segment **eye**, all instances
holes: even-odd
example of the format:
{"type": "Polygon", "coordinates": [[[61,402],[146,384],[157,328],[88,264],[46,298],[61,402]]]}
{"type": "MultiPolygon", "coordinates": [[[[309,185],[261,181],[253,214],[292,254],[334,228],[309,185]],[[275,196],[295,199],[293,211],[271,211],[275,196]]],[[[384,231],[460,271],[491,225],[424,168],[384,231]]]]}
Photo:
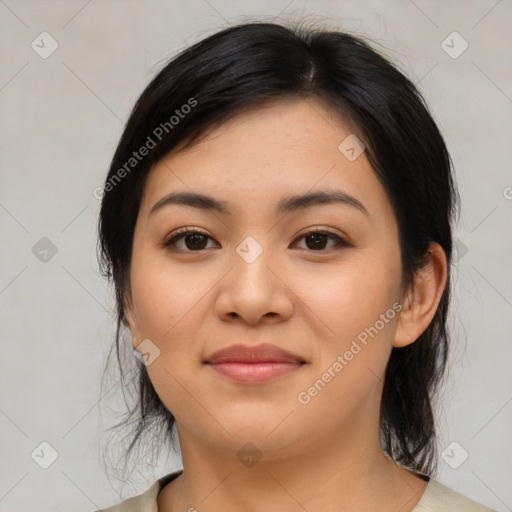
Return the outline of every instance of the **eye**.
{"type": "Polygon", "coordinates": [[[185,250],[185,252],[196,252],[205,249],[205,244],[208,238],[213,239],[204,232],[196,228],[191,229],[189,228],[184,228],[179,231],[173,236],[161,244],[165,248],[176,248],[179,250],[185,250]],[[185,246],[189,251],[180,247],[176,247],[176,243],[182,239],[185,239],[185,246]]]}
{"type": "Polygon", "coordinates": [[[349,247],[352,245],[344,239],[337,235],[329,231],[320,228],[316,228],[300,236],[297,240],[303,239],[309,239],[310,243],[305,242],[308,248],[316,252],[327,251],[331,249],[338,249],[342,247],[349,247]],[[334,240],[335,244],[326,250],[325,244],[328,239],[334,240]]]}

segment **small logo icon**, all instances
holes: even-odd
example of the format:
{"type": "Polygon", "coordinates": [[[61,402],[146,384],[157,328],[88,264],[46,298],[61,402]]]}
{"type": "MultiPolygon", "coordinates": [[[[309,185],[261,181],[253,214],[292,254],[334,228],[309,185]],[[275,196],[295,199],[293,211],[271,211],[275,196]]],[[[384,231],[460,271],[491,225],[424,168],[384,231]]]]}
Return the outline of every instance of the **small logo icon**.
{"type": "Polygon", "coordinates": [[[350,161],[356,160],[365,150],[365,145],[355,134],[351,134],[346,137],[338,147],[339,151],[350,161]]]}
{"type": "Polygon", "coordinates": [[[58,42],[47,32],[45,31],[40,34],[32,41],[31,46],[34,51],[43,59],[47,59],[56,51],[58,47],[58,42]]]}
{"type": "Polygon", "coordinates": [[[42,237],[32,248],[32,253],[43,263],[47,263],[57,253],[58,249],[56,245],[52,241],[46,237],[42,237]]]}
{"type": "Polygon", "coordinates": [[[455,31],[450,34],[443,40],[441,44],[441,48],[453,59],[457,59],[466,51],[469,46],[468,42],[457,32],[455,31]]]}
{"type": "Polygon", "coordinates": [[[261,451],[252,443],[248,442],[238,451],[237,455],[240,461],[245,465],[250,468],[252,467],[261,459],[262,455],[261,451]]]}
{"type": "Polygon", "coordinates": [[[59,455],[57,451],[53,447],[50,443],[44,441],[39,444],[33,451],[31,454],[32,459],[43,469],[48,469],[57,459],[59,455]]]}
{"type": "Polygon", "coordinates": [[[242,259],[248,263],[254,262],[262,253],[263,249],[259,243],[252,237],[248,236],[237,246],[236,251],[242,259]]]}
{"type": "Polygon", "coordinates": [[[458,442],[454,441],[445,448],[441,454],[442,459],[453,469],[457,469],[469,458],[469,454],[458,442]]]}
{"type": "Polygon", "coordinates": [[[468,247],[459,239],[455,237],[454,239],[453,250],[453,261],[456,262],[460,261],[467,253],[468,251],[468,247]]]}
{"type": "Polygon", "coordinates": [[[157,345],[150,340],[151,339],[145,338],[134,350],[134,356],[138,359],[144,364],[148,366],[154,362],[160,355],[160,350],[157,345]]]}

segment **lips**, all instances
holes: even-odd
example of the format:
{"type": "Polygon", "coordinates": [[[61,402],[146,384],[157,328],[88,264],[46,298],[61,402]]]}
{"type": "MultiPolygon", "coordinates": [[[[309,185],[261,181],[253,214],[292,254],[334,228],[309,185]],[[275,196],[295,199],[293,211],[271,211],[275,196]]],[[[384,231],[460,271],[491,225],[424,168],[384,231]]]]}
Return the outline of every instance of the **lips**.
{"type": "Polygon", "coordinates": [[[205,362],[213,365],[227,363],[244,363],[246,364],[277,363],[302,364],[306,362],[299,356],[271,344],[262,344],[255,346],[250,346],[239,344],[233,345],[216,352],[211,356],[207,358],[205,362]]]}
{"type": "Polygon", "coordinates": [[[301,357],[270,344],[264,344],[255,346],[239,345],[230,346],[213,354],[205,361],[214,371],[218,375],[238,384],[253,385],[262,385],[292,373],[303,367],[307,363],[301,357]]]}

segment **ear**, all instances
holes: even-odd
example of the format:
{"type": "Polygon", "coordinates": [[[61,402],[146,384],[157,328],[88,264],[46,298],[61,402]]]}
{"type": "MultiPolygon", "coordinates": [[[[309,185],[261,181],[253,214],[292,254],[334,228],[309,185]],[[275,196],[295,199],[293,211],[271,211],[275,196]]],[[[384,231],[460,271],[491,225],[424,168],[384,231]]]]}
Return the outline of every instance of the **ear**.
{"type": "Polygon", "coordinates": [[[131,335],[132,341],[132,345],[134,349],[139,345],[141,341],[140,336],[140,330],[137,322],[136,317],[134,310],[135,309],[133,303],[130,299],[125,299],[124,309],[126,320],[127,321],[123,323],[129,328],[131,335]]]}
{"type": "Polygon", "coordinates": [[[407,292],[399,318],[393,344],[394,347],[403,347],[415,342],[427,328],[434,316],[446,285],[447,277],[447,262],[445,252],[438,243],[432,242],[429,247],[424,266],[418,272],[411,287],[407,292]]]}

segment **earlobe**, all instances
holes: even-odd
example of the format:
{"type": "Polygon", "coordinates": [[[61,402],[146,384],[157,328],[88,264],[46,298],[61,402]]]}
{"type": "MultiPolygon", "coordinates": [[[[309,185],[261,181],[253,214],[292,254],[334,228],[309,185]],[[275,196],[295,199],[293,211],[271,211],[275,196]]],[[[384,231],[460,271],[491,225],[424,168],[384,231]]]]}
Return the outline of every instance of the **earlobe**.
{"type": "Polygon", "coordinates": [[[443,248],[437,243],[433,242],[430,245],[424,266],[418,271],[404,301],[402,310],[399,317],[393,344],[394,347],[403,347],[415,342],[427,328],[435,314],[445,288],[447,279],[447,261],[443,248]]]}

